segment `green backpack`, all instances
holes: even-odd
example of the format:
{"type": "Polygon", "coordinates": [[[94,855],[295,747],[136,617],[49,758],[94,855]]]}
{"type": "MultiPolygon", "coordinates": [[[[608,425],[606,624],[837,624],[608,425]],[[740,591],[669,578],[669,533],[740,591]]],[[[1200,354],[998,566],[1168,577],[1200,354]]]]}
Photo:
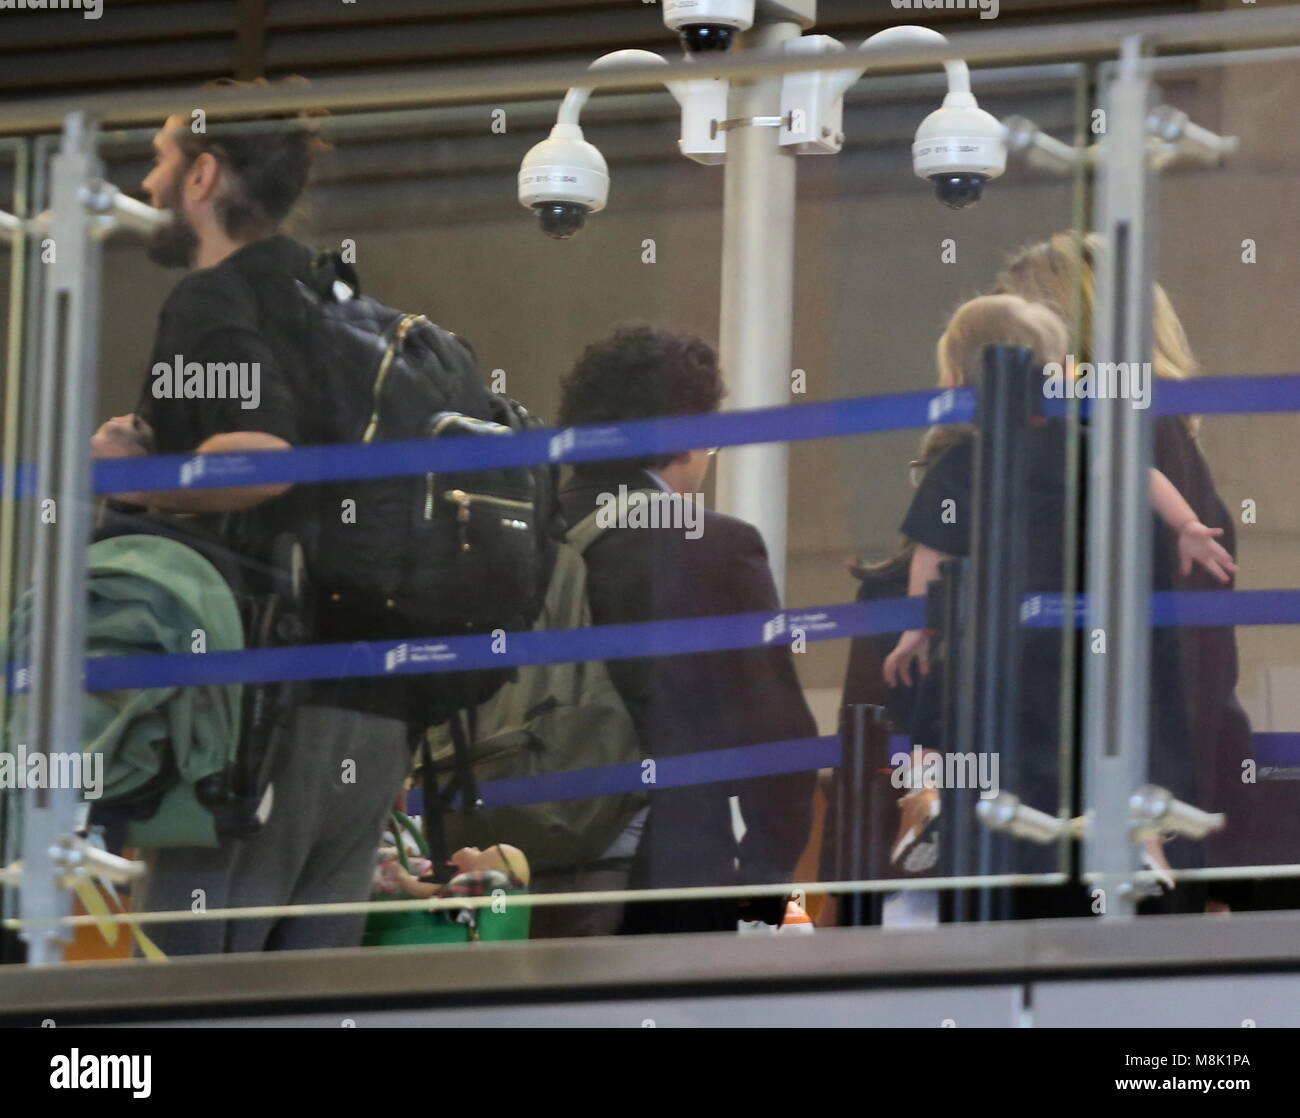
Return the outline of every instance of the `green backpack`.
{"type": "MultiPolygon", "coordinates": [[[[645,754],[637,730],[602,661],[524,665],[517,676],[476,709],[474,739],[469,745],[469,764],[475,785],[502,779],[536,777],[560,772],[640,762],[645,754]]],[[[441,817],[447,854],[463,847],[508,843],[521,849],[535,872],[573,870],[598,860],[647,801],[644,793],[627,793],[446,813],[441,817]]],[[[598,510],[570,529],[558,549],[543,609],[535,625],[536,630],[577,628],[591,626],[583,554],[603,533],[598,510]]],[[[454,739],[447,724],[428,730],[427,743],[434,773],[441,777],[455,776],[454,739]]]]}

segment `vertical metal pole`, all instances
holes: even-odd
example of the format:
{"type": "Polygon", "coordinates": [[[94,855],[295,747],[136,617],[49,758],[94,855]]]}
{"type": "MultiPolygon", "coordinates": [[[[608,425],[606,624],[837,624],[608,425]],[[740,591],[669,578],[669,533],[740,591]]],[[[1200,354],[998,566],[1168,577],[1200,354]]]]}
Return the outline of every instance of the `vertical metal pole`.
{"type": "MultiPolygon", "coordinates": [[[[20,226],[13,240],[11,251],[5,389],[3,408],[3,435],[0,439],[3,479],[0,489],[0,619],[8,619],[12,614],[13,598],[15,527],[14,520],[18,496],[16,471],[20,457],[20,413],[24,380],[21,374],[24,337],[24,305],[27,261],[27,235],[24,226],[20,226]]],[[[12,212],[24,223],[29,215],[28,181],[31,141],[24,139],[18,142],[14,157],[14,189],[12,212]]],[[[0,695],[1,727],[7,724],[8,695],[0,695]]]]}
{"type": "MultiPolygon", "coordinates": [[[[850,708],[851,724],[848,731],[843,764],[851,779],[840,783],[842,802],[839,817],[841,832],[839,846],[841,851],[848,850],[841,880],[866,880],[870,875],[866,830],[870,823],[868,816],[868,798],[871,785],[870,756],[866,742],[868,722],[878,722],[885,712],[879,707],[860,703],[850,708]]],[[[851,926],[860,926],[865,922],[863,918],[867,900],[862,893],[852,893],[844,897],[851,926]]]]}
{"type": "MultiPolygon", "coordinates": [[[[92,499],[90,445],[96,400],[100,265],[99,243],[90,236],[91,221],[83,201],[87,182],[102,175],[96,151],[97,128],[82,112],[67,116],[59,153],[52,161],[51,192],[53,259],[48,265],[44,297],[38,430],[37,489],[32,511],[35,516],[34,608],[29,661],[31,669],[26,742],[29,752],[80,751],[85,619],[86,556],[92,499]]],[[[71,910],[71,895],[59,886],[52,850],[55,840],[76,830],[79,794],[72,788],[28,788],[24,802],[20,916],[25,920],[65,917],[71,910]]],[[[48,927],[25,931],[30,965],[61,961],[67,929],[48,927]]]]}
{"type": "MultiPolygon", "coordinates": [[[[1150,413],[1123,399],[1093,400],[1089,455],[1087,577],[1089,649],[1098,630],[1104,634],[1105,652],[1087,652],[1084,677],[1084,807],[1093,815],[1085,845],[1084,871],[1128,875],[1140,868],[1140,850],[1129,840],[1128,799],[1146,777],[1149,729],[1152,536],[1149,471],[1152,458],[1150,413]]],[[[1096,266],[1096,284],[1092,362],[1150,362],[1154,192],[1145,154],[1151,79],[1141,68],[1142,42],[1135,36],[1125,41],[1107,99],[1107,131],[1101,169],[1096,226],[1105,240],[1096,266]]],[[[1132,915],[1138,899],[1122,878],[1105,891],[1107,916],[1132,915]]]]}
{"type": "MultiPolygon", "coordinates": [[[[24,375],[23,362],[28,241],[24,227],[20,227],[12,245],[4,410],[3,415],[2,458],[3,482],[0,486],[0,623],[7,638],[14,602],[14,587],[17,552],[16,521],[19,498],[17,468],[28,445],[21,438],[21,402],[28,397],[28,378],[24,375]]],[[[30,215],[29,177],[32,145],[29,139],[19,140],[15,152],[12,213],[24,222],[30,215]]],[[[18,814],[14,810],[14,798],[0,789],[0,866],[18,859],[18,814]]],[[[12,702],[8,686],[0,687],[0,749],[9,750],[12,740],[9,733],[12,702]]],[[[0,918],[9,918],[16,910],[16,891],[6,890],[0,897],[0,918]]],[[[3,675],[6,683],[11,673],[12,649],[7,652],[3,675]]]]}
{"type": "MultiPolygon", "coordinates": [[[[728,383],[730,405],[737,409],[779,406],[790,402],[794,236],[796,177],[795,156],[778,147],[778,129],[745,123],[730,131],[725,172],[720,355],[728,383]]],[[[732,447],[718,458],[717,502],[720,509],[756,525],[765,540],[779,597],[785,600],[788,446],[782,443],[732,447]]],[[[748,121],[780,114],[780,76],[748,82],[732,82],[729,114],[733,121],[748,121]]],[[[745,49],[779,50],[783,42],[801,35],[800,25],[792,20],[758,23],[740,39],[745,49]]]]}

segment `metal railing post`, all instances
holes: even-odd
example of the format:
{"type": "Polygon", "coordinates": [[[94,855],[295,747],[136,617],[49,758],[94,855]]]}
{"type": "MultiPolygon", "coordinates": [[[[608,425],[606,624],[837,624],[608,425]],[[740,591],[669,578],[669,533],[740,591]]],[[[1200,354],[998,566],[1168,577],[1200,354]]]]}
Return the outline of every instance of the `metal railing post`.
{"type": "MultiPolygon", "coordinates": [[[[1145,780],[1148,756],[1152,563],[1152,522],[1149,475],[1152,457],[1150,413],[1121,398],[1091,400],[1086,590],[1088,606],[1083,700],[1084,808],[1093,814],[1084,845],[1084,871],[1115,875],[1118,887],[1107,892],[1104,911],[1107,916],[1131,915],[1138,901],[1130,876],[1140,868],[1140,850],[1130,839],[1128,798],[1145,780]]],[[[1137,38],[1126,41],[1106,96],[1107,136],[1102,157],[1095,226],[1104,244],[1097,262],[1091,360],[1097,365],[1107,362],[1145,363],[1151,360],[1151,328],[1154,190],[1146,153],[1151,78],[1140,62],[1144,44],[1137,38]]]]}
{"type": "MultiPolygon", "coordinates": [[[[101,177],[96,125],[79,112],[68,115],[59,152],[52,161],[50,201],[52,218],[49,234],[54,250],[45,279],[38,416],[36,493],[30,513],[34,515],[33,616],[29,652],[30,678],[25,743],[30,753],[80,752],[85,622],[86,564],[92,494],[90,444],[97,386],[100,261],[100,243],[90,236],[91,218],[85,203],[86,184],[101,177]]],[[[60,885],[61,872],[54,850],[56,841],[76,830],[80,805],[77,789],[69,787],[28,788],[24,795],[20,913],[23,920],[47,920],[71,914],[71,894],[60,885]]],[[[67,930],[49,925],[25,930],[30,965],[61,961],[67,930]]]]}

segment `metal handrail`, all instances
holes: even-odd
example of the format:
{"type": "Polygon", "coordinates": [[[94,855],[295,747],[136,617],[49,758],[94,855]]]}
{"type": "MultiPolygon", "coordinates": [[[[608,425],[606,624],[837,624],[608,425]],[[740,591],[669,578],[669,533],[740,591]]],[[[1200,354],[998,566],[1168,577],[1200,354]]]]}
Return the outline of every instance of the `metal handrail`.
{"type": "MultiPolygon", "coordinates": [[[[844,58],[837,54],[815,56],[756,51],[663,66],[639,66],[593,72],[570,63],[520,67],[516,62],[477,68],[411,70],[360,77],[318,79],[309,85],[215,92],[160,90],[99,94],[94,99],[94,113],[103,128],[158,121],[183,107],[204,109],[210,119],[311,110],[368,109],[425,106],[560,95],[573,85],[626,90],[703,77],[749,78],[844,68],[844,58]]],[[[1278,8],[1262,10],[1129,19],[994,31],[952,32],[948,47],[892,47],[872,52],[871,74],[919,73],[952,58],[987,65],[1067,59],[1076,60],[1105,58],[1117,53],[1121,43],[1137,35],[1150,49],[1231,48],[1300,41],[1300,8],[1278,8]]],[[[87,109],[85,97],[42,98],[10,105],[0,117],[0,135],[57,131],[68,112],[87,109]]]]}

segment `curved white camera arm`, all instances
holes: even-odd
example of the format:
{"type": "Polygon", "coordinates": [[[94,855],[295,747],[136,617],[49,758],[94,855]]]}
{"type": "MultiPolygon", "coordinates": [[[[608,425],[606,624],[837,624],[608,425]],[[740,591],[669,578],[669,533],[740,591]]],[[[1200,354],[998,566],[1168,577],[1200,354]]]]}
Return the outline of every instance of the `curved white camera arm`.
{"type": "MultiPolygon", "coordinates": [[[[586,141],[580,123],[581,111],[595,90],[589,86],[575,86],[567,92],[548,138],[535,146],[525,156],[518,177],[519,203],[541,215],[544,230],[551,236],[568,237],[581,228],[587,215],[601,211],[608,201],[609,177],[605,158],[595,146],[586,141]]],[[[664,82],[682,108],[680,148],[682,154],[700,163],[715,164],[725,160],[726,134],[717,124],[726,118],[728,82],[720,79],[664,82]]],[[[591,70],[620,66],[670,65],[662,56],[646,50],[630,49],[608,53],[592,63],[591,70]]]]}
{"type": "MultiPolygon", "coordinates": [[[[931,29],[915,25],[901,25],[880,31],[866,39],[858,48],[860,52],[869,52],[873,49],[906,45],[925,45],[948,46],[948,41],[944,35],[931,29]]],[[[951,59],[943,63],[948,79],[949,94],[971,94],[968,66],[963,59],[951,59]]],[[[840,96],[864,74],[870,63],[864,63],[860,70],[844,72],[837,77],[845,83],[839,90],[840,96]]]]}
{"type": "MultiPolygon", "coordinates": [[[[726,118],[728,88],[729,83],[724,79],[705,78],[697,80],[664,82],[666,87],[677,101],[682,110],[680,148],[683,155],[703,163],[721,163],[725,157],[725,134],[715,125],[726,118]]],[[[609,53],[593,62],[590,70],[628,66],[669,65],[668,61],[654,52],[637,49],[627,49],[609,53]]],[[[568,91],[557,116],[557,124],[578,126],[581,111],[594,91],[592,87],[577,86],[568,91]]]]}
{"type": "MultiPolygon", "coordinates": [[[[1006,129],[992,115],[980,109],[970,87],[969,69],[962,59],[944,61],[949,88],[941,107],[925,119],[915,135],[913,158],[916,176],[934,181],[940,200],[957,209],[978,199],[983,183],[1004,173],[1006,161],[1006,129]]],[[[782,84],[780,145],[801,154],[833,154],[840,151],[844,138],[842,126],[844,93],[870,69],[869,53],[880,48],[904,45],[948,45],[945,36],[924,26],[906,25],[885,29],[865,40],[855,52],[844,52],[853,67],[842,70],[787,74],[782,84]]],[[[788,41],[787,51],[812,54],[845,51],[843,45],[829,36],[814,35],[788,41]]]]}
{"type": "MultiPolygon", "coordinates": [[[[786,42],[788,52],[815,54],[844,52],[854,68],[803,74],[791,73],[784,78],[781,111],[783,122],[780,141],[783,146],[796,148],[800,154],[835,154],[842,146],[842,101],[845,94],[869,69],[870,61],[862,56],[880,48],[907,45],[947,45],[947,40],[941,33],[916,25],[903,25],[882,30],[866,39],[855,52],[849,53],[841,42],[827,35],[808,35],[786,42]]],[[[967,64],[961,59],[943,62],[948,80],[948,94],[952,101],[945,99],[944,105],[974,105],[967,64]]]]}

